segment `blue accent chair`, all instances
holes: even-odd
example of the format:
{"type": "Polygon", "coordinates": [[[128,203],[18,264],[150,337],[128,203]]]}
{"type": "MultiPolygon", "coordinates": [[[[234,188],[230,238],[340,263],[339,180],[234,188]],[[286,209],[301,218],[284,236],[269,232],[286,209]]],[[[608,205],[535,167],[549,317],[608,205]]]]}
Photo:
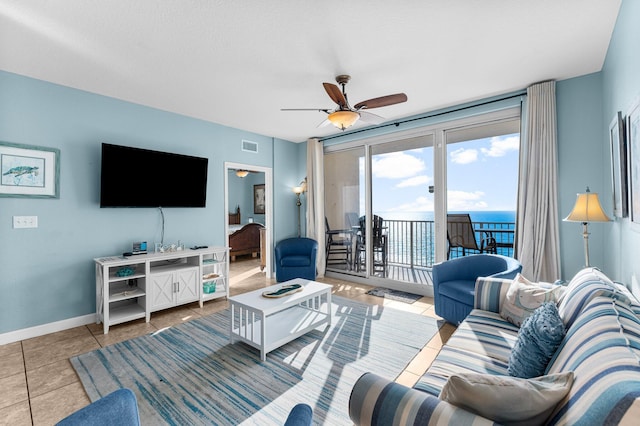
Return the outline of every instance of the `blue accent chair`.
{"type": "Polygon", "coordinates": [[[289,414],[284,426],[312,426],[312,409],[308,404],[300,403],[293,407],[289,414]]]}
{"type": "Polygon", "coordinates": [[[123,388],[115,391],[79,410],[60,421],[56,426],[109,426],[113,425],[126,426],[139,426],[140,424],[137,401],[135,395],[131,390],[123,388]]]}
{"type": "Polygon", "coordinates": [[[282,282],[297,278],[302,278],[310,280],[315,280],[316,276],[316,262],[318,246],[317,241],[309,238],[300,237],[302,238],[290,238],[282,240],[276,244],[275,251],[275,264],[276,278],[277,282],[282,282]]]}
{"type": "Polygon", "coordinates": [[[520,262],[513,258],[495,254],[477,254],[448,260],[433,266],[434,301],[436,314],[456,326],[462,322],[474,307],[475,289],[475,282],[478,277],[513,278],[523,269],[520,262]]]}

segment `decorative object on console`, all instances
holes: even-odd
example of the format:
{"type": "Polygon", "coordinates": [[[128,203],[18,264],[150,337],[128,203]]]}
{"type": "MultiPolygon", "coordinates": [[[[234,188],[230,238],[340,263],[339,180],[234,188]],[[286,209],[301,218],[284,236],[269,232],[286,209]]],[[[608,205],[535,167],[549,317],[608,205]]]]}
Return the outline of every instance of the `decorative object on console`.
{"type": "Polygon", "coordinates": [[[59,183],[60,165],[60,149],[0,142],[0,197],[43,198],[59,198],[60,187],[59,183]]]}
{"type": "Polygon", "coordinates": [[[145,241],[143,242],[134,242],[133,244],[133,248],[132,253],[135,254],[146,254],[147,252],[147,242],[145,241]]]}
{"type": "Polygon", "coordinates": [[[137,267],[133,266],[121,266],[114,274],[118,277],[126,277],[134,274],[137,267]]]}
{"type": "Polygon", "coordinates": [[[305,177],[303,181],[301,181],[300,185],[293,188],[293,192],[296,194],[296,205],[298,209],[298,229],[297,236],[301,238],[301,200],[300,195],[307,191],[307,178],[305,177]]]}
{"type": "Polygon", "coordinates": [[[577,194],[577,199],[572,211],[563,221],[582,222],[583,228],[584,249],[585,257],[585,265],[586,267],[590,266],[589,257],[589,251],[588,240],[589,236],[588,229],[588,222],[607,222],[612,220],[607,216],[599,202],[598,194],[590,192],[589,188],[587,187],[586,192],[577,194]]]}

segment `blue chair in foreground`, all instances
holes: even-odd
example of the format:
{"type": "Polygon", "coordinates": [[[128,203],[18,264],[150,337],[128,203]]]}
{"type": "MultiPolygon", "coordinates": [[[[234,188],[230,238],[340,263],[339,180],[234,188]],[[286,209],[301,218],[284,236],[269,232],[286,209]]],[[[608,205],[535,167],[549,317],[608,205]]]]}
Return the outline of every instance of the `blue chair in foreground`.
{"type": "Polygon", "coordinates": [[[293,407],[288,416],[284,425],[285,426],[312,426],[312,416],[313,412],[311,407],[308,405],[303,403],[299,403],[293,407]]]}
{"type": "Polygon", "coordinates": [[[60,421],[56,426],[109,426],[113,425],[126,426],[139,426],[140,424],[137,401],[135,395],[131,390],[123,388],[115,391],[92,403],[79,410],[60,421]]]}
{"type": "Polygon", "coordinates": [[[452,324],[457,325],[464,320],[474,307],[475,285],[477,277],[514,278],[522,269],[520,262],[512,258],[494,254],[477,254],[449,260],[433,266],[434,301],[436,314],[452,324]]]}
{"type": "Polygon", "coordinates": [[[276,278],[277,282],[287,281],[294,278],[302,278],[310,280],[315,280],[316,276],[316,263],[318,244],[316,240],[302,237],[303,238],[290,238],[282,240],[276,244],[275,251],[275,264],[276,278]]]}

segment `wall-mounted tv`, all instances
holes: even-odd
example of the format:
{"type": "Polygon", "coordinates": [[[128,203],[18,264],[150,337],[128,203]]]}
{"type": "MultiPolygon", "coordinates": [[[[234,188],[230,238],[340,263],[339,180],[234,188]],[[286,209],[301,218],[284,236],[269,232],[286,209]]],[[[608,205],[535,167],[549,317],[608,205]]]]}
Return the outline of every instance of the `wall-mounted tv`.
{"type": "Polygon", "coordinates": [[[206,207],[208,159],[198,157],[102,143],[100,207],[206,207]]]}

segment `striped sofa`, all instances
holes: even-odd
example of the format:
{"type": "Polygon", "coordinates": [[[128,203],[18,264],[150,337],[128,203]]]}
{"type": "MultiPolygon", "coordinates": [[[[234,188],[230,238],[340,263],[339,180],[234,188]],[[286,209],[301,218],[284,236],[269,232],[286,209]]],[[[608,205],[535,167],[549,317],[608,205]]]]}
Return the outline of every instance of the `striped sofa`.
{"type": "MultiPolygon", "coordinates": [[[[558,310],[567,330],[566,336],[548,365],[545,374],[574,371],[574,382],[568,394],[556,407],[545,423],[552,425],[573,425],[640,424],[640,305],[625,287],[613,282],[596,268],[586,268],[579,272],[571,281],[558,305],[558,310]]],[[[495,424],[492,420],[476,415],[437,398],[449,375],[462,372],[507,375],[509,355],[517,337],[518,328],[500,317],[499,312],[511,280],[479,278],[476,284],[475,308],[461,324],[440,352],[429,369],[411,389],[381,376],[381,372],[364,374],[354,385],[349,402],[349,415],[356,425],[485,425],[495,424]]]]}

